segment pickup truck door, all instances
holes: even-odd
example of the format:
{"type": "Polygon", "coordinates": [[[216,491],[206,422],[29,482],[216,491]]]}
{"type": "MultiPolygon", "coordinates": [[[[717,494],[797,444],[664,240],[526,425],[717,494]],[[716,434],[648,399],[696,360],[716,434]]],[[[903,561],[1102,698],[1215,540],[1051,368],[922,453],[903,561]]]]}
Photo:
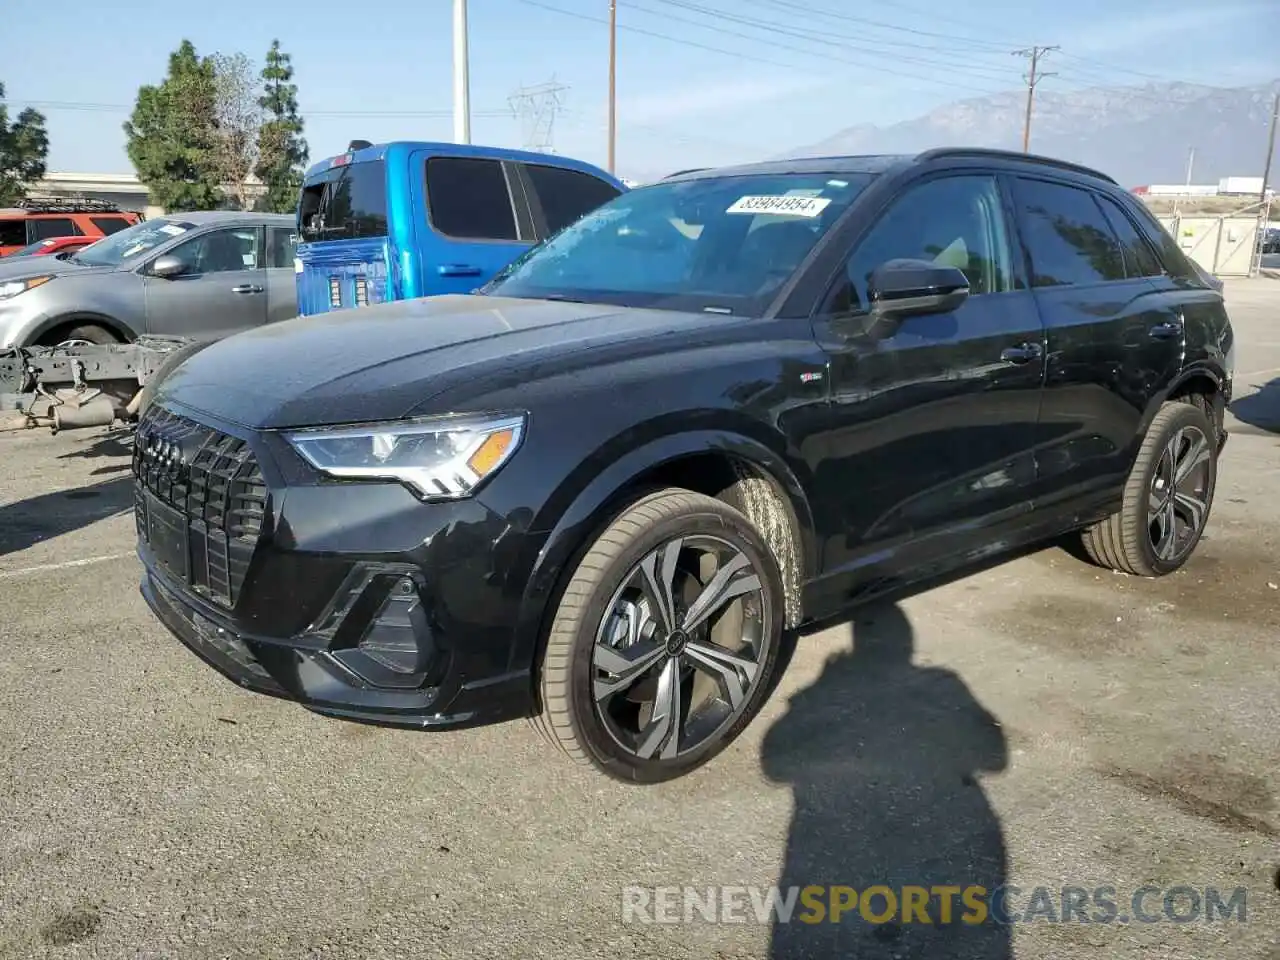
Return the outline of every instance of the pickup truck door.
{"type": "Polygon", "coordinates": [[[467,293],[480,286],[528,248],[537,239],[516,165],[492,158],[454,156],[417,151],[410,162],[421,170],[425,185],[422,216],[416,218],[425,241],[419,244],[423,295],[467,293]]]}

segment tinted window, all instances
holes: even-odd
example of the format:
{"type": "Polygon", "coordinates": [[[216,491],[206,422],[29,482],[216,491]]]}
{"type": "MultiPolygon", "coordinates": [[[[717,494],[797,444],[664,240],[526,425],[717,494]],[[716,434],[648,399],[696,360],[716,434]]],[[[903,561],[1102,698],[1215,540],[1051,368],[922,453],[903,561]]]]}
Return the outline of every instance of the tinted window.
{"type": "Polygon", "coordinates": [[[1157,251],[1164,271],[1173,276],[1188,277],[1197,277],[1198,273],[1188,258],[1182,251],[1174,238],[1151,213],[1145,205],[1139,202],[1135,213],[1141,230],[1157,251]]]}
{"type": "Polygon", "coordinates": [[[179,245],[170,252],[183,260],[190,273],[204,274],[256,269],[259,265],[258,248],[258,230],[252,227],[244,229],[227,229],[213,231],[179,245]]]}
{"type": "Polygon", "coordinates": [[[544,213],[549,233],[554,233],[567,226],[589,211],[615,197],[620,191],[610,184],[594,176],[580,172],[552,166],[529,164],[525,168],[544,213]]]}
{"type": "Polygon", "coordinates": [[[1131,277],[1148,277],[1161,275],[1163,270],[1153,251],[1126,214],[1115,201],[1104,195],[1096,195],[1096,199],[1102,207],[1107,219],[1120,243],[1127,275],[1131,277]]]}
{"type": "Polygon", "coordinates": [[[0,220],[0,246],[24,246],[28,244],[25,220],[17,219],[0,220]]]}
{"type": "Polygon", "coordinates": [[[292,268],[296,251],[296,231],[290,228],[270,227],[268,231],[268,248],[266,266],[270,268],[292,268]]]}
{"type": "Polygon", "coordinates": [[[384,161],[376,160],[333,167],[310,178],[305,183],[299,209],[299,229],[303,242],[382,237],[387,235],[386,183],[384,161]]]}
{"type": "Polygon", "coordinates": [[[758,316],[873,177],[865,174],[778,174],[710,176],[679,182],[665,181],[627,192],[587,213],[558,234],[514,261],[484,290],[498,296],[563,298],[628,306],[758,316]]]}
{"type": "Polygon", "coordinates": [[[472,158],[435,157],[428,160],[426,166],[426,188],[432,225],[439,233],[452,237],[472,239],[517,240],[518,235],[512,201],[503,170],[498,161],[472,158]]]}
{"type": "Polygon", "coordinates": [[[31,228],[31,238],[32,242],[43,239],[76,235],[80,232],[71,218],[34,218],[29,221],[31,228]]]}
{"type": "Polygon", "coordinates": [[[1019,179],[1016,184],[1022,224],[1033,270],[1033,287],[1092,283],[1124,279],[1126,275],[1120,244],[1091,193],[1085,190],[1039,180],[1019,179]]]}
{"type": "Polygon", "coordinates": [[[90,219],[93,225],[99,229],[104,236],[109,236],[130,226],[129,221],[122,217],[91,217],[90,219]]]}
{"type": "Polygon", "coordinates": [[[987,176],[960,176],[935,179],[910,188],[887,209],[857,246],[849,260],[847,274],[826,309],[839,312],[867,308],[867,283],[872,272],[887,261],[900,258],[920,259],[960,269],[968,278],[972,296],[1007,291],[1012,287],[1011,257],[1000,191],[994,178],[987,176]]]}

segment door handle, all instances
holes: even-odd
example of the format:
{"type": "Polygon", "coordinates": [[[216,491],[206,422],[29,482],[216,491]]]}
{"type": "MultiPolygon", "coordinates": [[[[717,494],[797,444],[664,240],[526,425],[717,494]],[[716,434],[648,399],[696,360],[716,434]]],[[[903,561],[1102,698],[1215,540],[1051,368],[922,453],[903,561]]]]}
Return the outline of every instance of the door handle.
{"type": "Polygon", "coordinates": [[[231,288],[233,293],[242,294],[251,294],[263,292],[263,287],[251,284],[243,284],[231,288]]]}
{"type": "Polygon", "coordinates": [[[476,276],[481,275],[481,269],[475,266],[464,264],[443,264],[438,267],[438,273],[442,276],[453,277],[476,276]]]}
{"type": "Polygon", "coordinates": [[[1042,348],[1040,344],[1031,342],[1026,342],[1014,347],[1007,348],[1001,352],[1000,357],[1002,361],[1018,364],[1026,363],[1041,356],[1042,348]]]}
{"type": "Polygon", "coordinates": [[[1150,328],[1149,332],[1149,336],[1156,339],[1171,339],[1180,336],[1182,332],[1182,326],[1180,322],[1174,321],[1168,321],[1156,325],[1150,328]]]}

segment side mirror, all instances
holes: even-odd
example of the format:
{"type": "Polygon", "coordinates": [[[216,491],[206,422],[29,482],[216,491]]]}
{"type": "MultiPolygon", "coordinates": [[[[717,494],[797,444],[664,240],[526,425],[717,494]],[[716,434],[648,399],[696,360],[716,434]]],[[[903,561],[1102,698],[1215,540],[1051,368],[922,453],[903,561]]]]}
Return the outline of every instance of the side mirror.
{"type": "Polygon", "coordinates": [[[886,262],[871,273],[868,284],[868,292],[871,314],[877,318],[897,320],[904,317],[950,312],[960,307],[969,296],[969,281],[963,272],[956,268],[921,260],[899,259],[886,262]]]}
{"type": "Polygon", "coordinates": [[[179,257],[172,255],[164,255],[157,258],[152,265],[151,272],[154,276],[169,279],[187,272],[187,266],[179,257]]]}

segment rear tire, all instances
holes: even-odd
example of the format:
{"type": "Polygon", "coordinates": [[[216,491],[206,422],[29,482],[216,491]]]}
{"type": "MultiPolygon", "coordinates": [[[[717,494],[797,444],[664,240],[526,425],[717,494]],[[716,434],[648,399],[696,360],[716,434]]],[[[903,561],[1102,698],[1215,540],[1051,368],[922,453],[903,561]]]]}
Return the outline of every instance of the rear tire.
{"type": "Polygon", "coordinates": [[[1154,418],[1126,483],[1121,510],[1082,532],[1082,544],[1089,558],[1098,565],[1147,579],[1164,576],[1181,568],[1195,551],[1209,518],[1216,486],[1218,432],[1201,406],[1173,400],[1164,404],[1154,418]]]}
{"type": "Polygon", "coordinates": [[[682,776],[711,760],[738,737],[766,699],[777,662],[784,619],[784,595],[778,567],[761,534],[743,514],[721,501],[683,489],[669,488],[642,497],[621,513],[595,540],[580,561],[559,602],[541,664],[540,687],[541,712],[533,724],[569,757],[627,783],[652,784],[682,776]]]}

